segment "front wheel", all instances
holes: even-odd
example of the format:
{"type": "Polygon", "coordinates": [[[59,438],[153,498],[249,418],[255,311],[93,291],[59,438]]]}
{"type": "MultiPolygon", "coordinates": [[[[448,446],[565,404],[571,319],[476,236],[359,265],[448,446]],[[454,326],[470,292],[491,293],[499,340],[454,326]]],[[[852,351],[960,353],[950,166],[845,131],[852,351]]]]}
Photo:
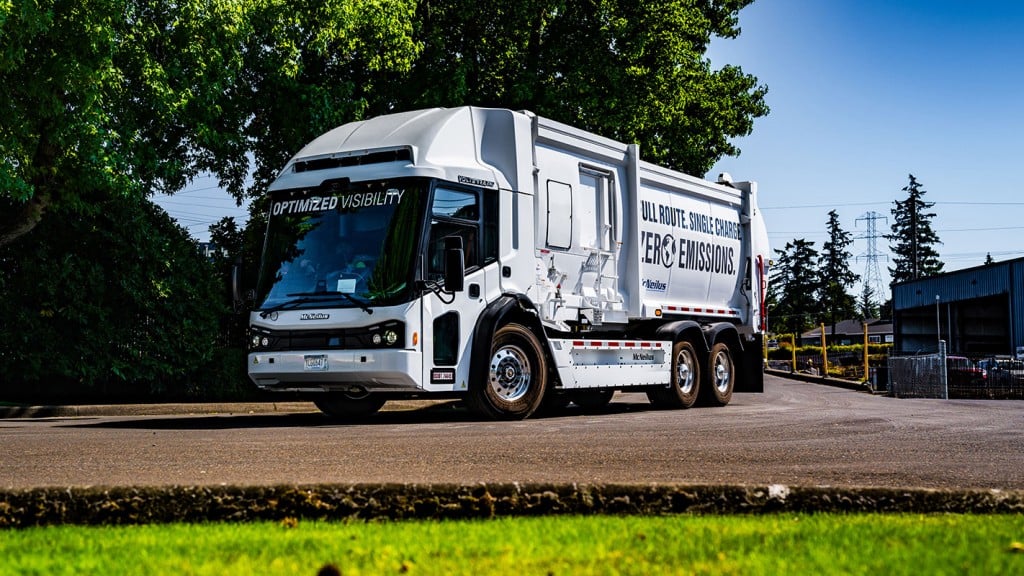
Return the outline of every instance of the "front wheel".
{"type": "Polygon", "coordinates": [[[673,349],[671,383],[670,387],[652,390],[647,393],[649,400],[655,408],[665,409],[690,408],[695,404],[698,398],[701,383],[699,362],[695,349],[689,341],[679,341],[674,344],[673,349]]]}
{"type": "Polygon", "coordinates": [[[353,420],[367,417],[379,411],[387,400],[379,396],[370,395],[354,398],[345,394],[330,394],[313,402],[323,413],[332,418],[353,420]]]}
{"type": "Polygon", "coordinates": [[[524,326],[512,323],[502,327],[495,333],[492,343],[486,381],[474,383],[469,392],[469,404],[474,410],[487,418],[512,420],[528,418],[541,406],[547,387],[547,363],[540,343],[536,336],[524,326]]]}
{"type": "Polygon", "coordinates": [[[731,401],[736,377],[735,368],[731,352],[725,343],[716,343],[712,348],[708,360],[708,403],[713,406],[725,406],[731,401]]]}

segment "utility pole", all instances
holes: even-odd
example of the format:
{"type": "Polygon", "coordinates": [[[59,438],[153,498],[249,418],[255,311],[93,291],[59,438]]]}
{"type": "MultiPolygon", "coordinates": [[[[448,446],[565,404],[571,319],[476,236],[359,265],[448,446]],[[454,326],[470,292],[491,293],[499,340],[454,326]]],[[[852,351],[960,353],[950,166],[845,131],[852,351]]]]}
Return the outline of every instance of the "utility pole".
{"type": "Polygon", "coordinates": [[[912,280],[919,279],[919,267],[918,244],[917,221],[918,208],[916,199],[911,194],[910,203],[910,220],[911,236],[912,260],[911,270],[912,272],[912,280]]]}

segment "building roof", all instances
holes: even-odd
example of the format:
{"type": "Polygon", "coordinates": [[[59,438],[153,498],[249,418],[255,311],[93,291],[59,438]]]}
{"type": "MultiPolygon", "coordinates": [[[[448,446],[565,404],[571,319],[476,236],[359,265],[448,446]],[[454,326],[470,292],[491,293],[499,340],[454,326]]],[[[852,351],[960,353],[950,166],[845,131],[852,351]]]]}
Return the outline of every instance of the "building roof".
{"type": "MultiPolygon", "coordinates": [[[[893,334],[893,323],[876,319],[867,319],[863,321],[856,319],[848,319],[836,323],[834,332],[829,324],[825,326],[825,335],[830,337],[833,333],[838,336],[863,336],[863,323],[868,323],[868,334],[893,334]]],[[[821,334],[821,328],[819,327],[801,334],[801,338],[820,338],[821,334]]]]}

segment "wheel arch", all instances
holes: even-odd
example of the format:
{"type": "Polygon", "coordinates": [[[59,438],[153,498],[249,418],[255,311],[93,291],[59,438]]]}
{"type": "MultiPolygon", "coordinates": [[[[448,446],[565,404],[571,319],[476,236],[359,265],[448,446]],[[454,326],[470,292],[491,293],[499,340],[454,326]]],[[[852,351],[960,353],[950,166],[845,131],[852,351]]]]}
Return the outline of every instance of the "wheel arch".
{"type": "Polygon", "coordinates": [[[674,343],[685,339],[693,344],[698,354],[702,357],[706,357],[710,349],[710,345],[700,324],[691,320],[679,320],[660,325],[654,332],[654,338],[661,340],[670,340],[674,343]]]}
{"type": "Polygon", "coordinates": [[[549,376],[557,371],[550,370],[551,360],[546,335],[533,303],[522,294],[504,294],[486,307],[480,315],[474,328],[470,367],[470,386],[476,385],[487,380],[492,340],[496,331],[503,325],[514,321],[532,330],[539,340],[549,368],[549,376]]]}

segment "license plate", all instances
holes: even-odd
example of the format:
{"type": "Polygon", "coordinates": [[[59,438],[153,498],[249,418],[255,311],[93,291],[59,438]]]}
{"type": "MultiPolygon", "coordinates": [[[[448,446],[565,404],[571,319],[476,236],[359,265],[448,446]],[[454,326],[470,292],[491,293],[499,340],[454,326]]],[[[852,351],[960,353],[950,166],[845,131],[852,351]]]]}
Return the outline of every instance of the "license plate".
{"type": "Polygon", "coordinates": [[[306,355],[304,358],[305,364],[304,369],[307,371],[326,371],[328,368],[327,355],[306,355]]]}

